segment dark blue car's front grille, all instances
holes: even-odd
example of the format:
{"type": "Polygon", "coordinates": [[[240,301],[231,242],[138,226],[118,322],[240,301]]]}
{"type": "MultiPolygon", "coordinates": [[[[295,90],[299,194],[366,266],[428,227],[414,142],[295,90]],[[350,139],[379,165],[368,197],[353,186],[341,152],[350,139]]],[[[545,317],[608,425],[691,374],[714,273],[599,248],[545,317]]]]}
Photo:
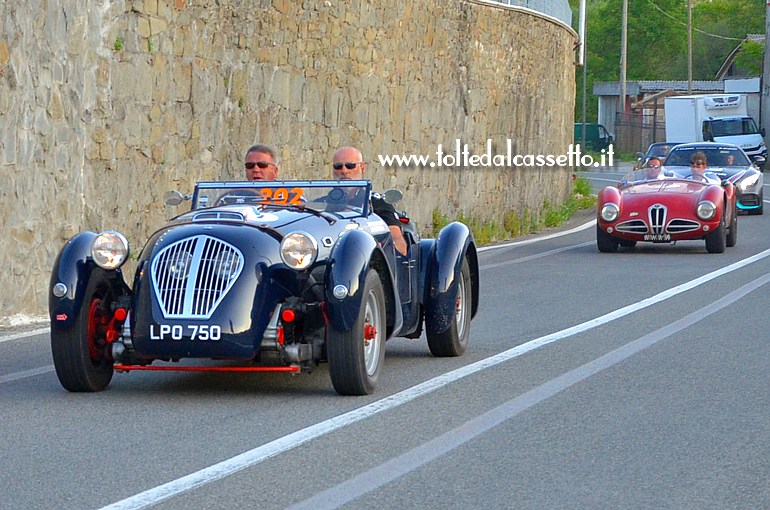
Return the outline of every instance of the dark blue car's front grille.
{"type": "Polygon", "coordinates": [[[159,304],[165,318],[208,319],[233,285],[243,269],[243,255],[237,248],[216,238],[201,235],[175,242],[162,250],[153,261],[151,267],[151,275],[154,289],[159,304]]]}

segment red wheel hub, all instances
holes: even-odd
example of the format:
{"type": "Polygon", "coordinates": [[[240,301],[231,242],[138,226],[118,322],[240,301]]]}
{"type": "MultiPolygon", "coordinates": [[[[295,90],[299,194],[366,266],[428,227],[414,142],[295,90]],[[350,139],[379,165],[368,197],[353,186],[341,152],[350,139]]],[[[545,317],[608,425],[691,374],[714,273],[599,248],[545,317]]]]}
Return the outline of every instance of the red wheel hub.
{"type": "Polygon", "coordinates": [[[98,361],[102,359],[102,353],[98,344],[98,338],[103,337],[104,330],[108,322],[107,318],[101,313],[100,308],[102,299],[96,298],[91,301],[88,314],[87,335],[88,348],[90,356],[94,361],[98,361]]]}
{"type": "Polygon", "coordinates": [[[367,340],[371,340],[375,338],[377,334],[377,330],[375,326],[368,324],[366,324],[364,328],[364,339],[367,340]]]}

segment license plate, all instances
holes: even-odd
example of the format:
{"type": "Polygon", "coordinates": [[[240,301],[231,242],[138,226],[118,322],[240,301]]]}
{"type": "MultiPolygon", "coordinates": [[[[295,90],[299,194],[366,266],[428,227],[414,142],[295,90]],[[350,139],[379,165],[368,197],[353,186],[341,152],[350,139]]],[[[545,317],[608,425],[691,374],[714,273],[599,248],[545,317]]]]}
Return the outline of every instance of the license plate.
{"type": "Polygon", "coordinates": [[[156,325],[150,324],[150,340],[173,340],[178,341],[187,338],[194,341],[217,341],[221,339],[221,328],[217,325],[189,325],[185,326],[179,325],[166,325],[164,324],[156,325]]]}
{"type": "Polygon", "coordinates": [[[659,242],[671,242],[671,234],[645,234],[644,237],[644,241],[659,242]]]}

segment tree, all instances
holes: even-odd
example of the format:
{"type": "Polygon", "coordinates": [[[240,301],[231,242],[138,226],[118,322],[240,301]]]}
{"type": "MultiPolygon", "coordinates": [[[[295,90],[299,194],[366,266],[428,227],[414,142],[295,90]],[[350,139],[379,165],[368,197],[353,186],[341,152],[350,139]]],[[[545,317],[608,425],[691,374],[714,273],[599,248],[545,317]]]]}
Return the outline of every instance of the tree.
{"type": "MultiPolygon", "coordinates": [[[[630,0],[628,4],[627,51],[627,80],[687,80],[687,0],[630,0]]],[[[748,33],[764,33],[764,3],[756,0],[693,0],[693,78],[697,80],[712,80],[727,56],[748,33]]],[[[587,119],[596,119],[597,99],[591,99],[593,81],[615,81],[619,79],[622,0],[587,0],[587,81],[589,97],[587,108],[587,119]]],[[[573,11],[573,25],[577,31],[579,0],[569,0],[573,11]]],[[[577,69],[577,82],[578,98],[582,97],[582,69],[577,69]]],[[[575,105],[578,119],[582,105],[579,98],[575,105]]]]}

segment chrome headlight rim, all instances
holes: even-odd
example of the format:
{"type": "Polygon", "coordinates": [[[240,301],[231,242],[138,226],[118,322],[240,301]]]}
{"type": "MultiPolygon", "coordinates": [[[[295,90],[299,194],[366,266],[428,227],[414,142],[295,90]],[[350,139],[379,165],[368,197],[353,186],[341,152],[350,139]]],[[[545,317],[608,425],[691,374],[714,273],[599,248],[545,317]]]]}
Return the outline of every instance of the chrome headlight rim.
{"type": "Polygon", "coordinates": [[[304,270],[313,265],[317,258],[318,254],[318,243],[314,236],[304,231],[295,231],[285,236],[281,242],[279,251],[282,262],[288,267],[294,270],[299,271],[304,270]]]}
{"type": "Polygon", "coordinates": [[[108,230],[100,233],[94,238],[91,244],[91,257],[95,264],[105,270],[112,270],[117,269],[123,265],[127,260],[130,252],[128,240],[120,233],[113,230],[108,230]]]}
{"type": "Polygon", "coordinates": [[[704,200],[698,203],[696,211],[698,218],[705,221],[713,219],[716,214],[717,209],[716,204],[709,200],[704,200]]]}
{"type": "Polygon", "coordinates": [[[607,222],[614,222],[619,216],[620,211],[618,205],[612,202],[608,202],[603,205],[600,211],[600,215],[603,220],[607,222]]]}

